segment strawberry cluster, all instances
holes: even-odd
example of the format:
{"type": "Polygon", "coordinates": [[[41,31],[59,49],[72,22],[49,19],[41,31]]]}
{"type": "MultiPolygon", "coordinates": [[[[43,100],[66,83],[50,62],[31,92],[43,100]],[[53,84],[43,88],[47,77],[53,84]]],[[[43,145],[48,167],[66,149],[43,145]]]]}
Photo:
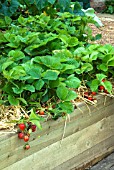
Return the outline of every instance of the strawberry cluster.
{"type": "Polygon", "coordinates": [[[96,92],[90,92],[86,91],[88,92],[84,92],[84,97],[91,101],[93,101],[97,99],[93,97],[96,95],[96,92]]]}
{"type": "MultiPolygon", "coordinates": [[[[91,92],[92,91],[87,91],[85,92],[84,93],[84,97],[89,100],[91,101],[95,101],[97,99],[93,97],[98,93],[93,91],[91,92]]],[[[109,93],[105,88],[103,85],[103,84],[106,80],[107,79],[103,79],[101,83],[102,84],[98,86],[98,92],[108,93],[107,94],[109,93]]]]}
{"type": "Polygon", "coordinates": [[[28,142],[30,137],[31,132],[35,132],[36,130],[36,125],[35,125],[30,122],[26,123],[25,125],[25,123],[21,123],[17,126],[19,126],[19,130],[18,137],[19,139],[23,139],[25,143],[24,148],[26,150],[27,150],[31,147],[30,146],[28,142]]]}

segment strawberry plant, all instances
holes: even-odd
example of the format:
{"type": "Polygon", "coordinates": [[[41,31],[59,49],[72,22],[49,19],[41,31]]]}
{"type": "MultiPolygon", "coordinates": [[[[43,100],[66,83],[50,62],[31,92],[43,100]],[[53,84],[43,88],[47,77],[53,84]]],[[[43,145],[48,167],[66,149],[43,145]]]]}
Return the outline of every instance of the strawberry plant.
{"type": "Polygon", "coordinates": [[[114,13],[114,0],[106,0],[105,4],[106,6],[106,10],[105,8],[104,12],[112,14],[114,13]]]}
{"type": "Polygon", "coordinates": [[[80,9],[80,4],[78,2],[74,2],[74,7],[72,10],[71,4],[71,0],[57,0],[59,1],[53,0],[21,0],[2,0],[0,3],[0,14],[2,15],[9,16],[15,19],[20,15],[20,14],[24,16],[33,15],[37,15],[42,13],[43,11],[46,15],[50,15],[52,16],[57,12],[55,11],[75,13],[81,14],[83,13],[80,9]]]}
{"type": "MultiPolygon", "coordinates": [[[[3,17],[1,21],[2,21],[0,36],[1,36],[0,43],[0,76],[1,80],[0,85],[1,91],[0,96],[1,98],[0,103],[6,105],[17,106],[21,105],[29,114],[27,117],[23,115],[18,123],[19,125],[19,132],[18,137],[26,142],[30,139],[30,134],[36,131],[37,128],[42,129],[40,122],[48,118],[56,119],[59,117],[63,117],[73,112],[74,108],[73,101],[77,99],[78,95],[78,91],[81,86],[87,86],[91,90],[83,95],[88,100],[92,102],[95,100],[94,96],[103,85],[103,92],[112,93],[112,84],[108,80],[114,76],[113,65],[114,67],[114,47],[110,45],[89,44],[90,40],[93,40],[92,32],[88,24],[91,23],[98,24],[98,19],[93,20],[94,15],[93,10],[89,9],[90,10],[82,10],[84,14],[83,16],[76,15],[68,12],[60,13],[62,12],[57,12],[52,16],[42,13],[39,15],[25,17],[21,14],[15,21],[7,16],[3,17]]],[[[30,145],[26,143],[24,149],[29,149],[30,145]]]]}
{"type": "MultiPolygon", "coordinates": [[[[30,109],[35,107],[36,109],[40,107],[40,114],[43,116],[45,109],[42,110],[42,104],[48,102],[51,98],[53,103],[58,100],[57,104],[55,109],[49,109],[46,112],[56,115],[60,113],[65,112],[71,113],[73,110],[73,106],[70,101],[77,98],[77,93],[72,89],[76,89],[81,85],[81,81],[77,70],[81,68],[82,62],[77,59],[76,49],[84,47],[85,44],[87,44],[87,40],[89,39],[88,34],[86,27],[88,22],[93,22],[93,18],[84,16],[83,17],[74,15],[69,13],[57,13],[58,17],[53,19],[49,16],[42,14],[39,16],[30,16],[27,18],[20,16],[17,21],[12,21],[10,25],[8,26],[8,30],[0,33],[2,38],[1,39],[1,49],[0,53],[1,57],[0,62],[1,66],[1,77],[2,81],[1,86],[3,94],[2,93],[2,98],[5,104],[18,105],[20,104],[30,109]],[[43,111],[41,114],[41,110],[43,111]]],[[[87,68],[91,70],[88,66],[92,68],[91,64],[86,64],[87,68]]]]}
{"type": "MultiPolygon", "coordinates": [[[[90,0],[78,0],[78,1],[83,8],[85,9],[90,8],[90,0]]],[[[75,0],[70,0],[73,2],[75,2],[75,0]]]]}
{"type": "MultiPolygon", "coordinates": [[[[39,114],[42,115],[46,114],[57,115],[61,116],[63,112],[67,113],[71,113],[73,110],[73,104],[70,102],[78,97],[76,90],[81,84],[82,80],[86,79],[88,84],[90,84],[92,91],[97,91],[99,86],[102,85],[101,79],[99,80],[95,79],[96,73],[106,74],[102,79],[108,76],[113,76],[113,56],[114,50],[112,46],[110,45],[103,46],[99,45],[89,45],[88,41],[91,37],[86,27],[88,22],[93,22],[92,17],[82,16],[84,17],[74,15],[69,13],[58,13],[58,17],[53,19],[49,16],[46,16],[43,14],[34,17],[30,16],[27,18],[20,16],[17,21],[13,21],[9,26],[8,30],[0,33],[2,38],[0,39],[1,45],[0,59],[1,69],[1,75],[2,83],[1,81],[2,97],[3,101],[7,106],[8,104],[15,105],[22,105],[29,109],[34,107],[39,109],[39,114]],[[54,110],[51,106],[48,110],[42,108],[43,103],[47,103],[51,99],[52,104],[58,101],[54,110]],[[91,83],[91,79],[90,74],[94,79],[91,83]]],[[[111,91],[111,86],[109,82],[104,82],[105,90],[111,91]]]]}

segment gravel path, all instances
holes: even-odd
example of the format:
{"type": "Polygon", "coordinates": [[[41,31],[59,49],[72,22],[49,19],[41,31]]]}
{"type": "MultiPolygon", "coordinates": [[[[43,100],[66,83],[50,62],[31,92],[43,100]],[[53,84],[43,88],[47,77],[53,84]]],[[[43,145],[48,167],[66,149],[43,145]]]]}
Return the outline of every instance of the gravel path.
{"type": "Polygon", "coordinates": [[[107,157],[91,168],[89,169],[92,170],[114,170],[114,153],[113,153],[107,157]]]}
{"type": "Polygon", "coordinates": [[[99,29],[97,28],[93,25],[91,25],[93,31],[93,35],[100,34],[102,34],[102,39],[101,39],[97,41],[96,42],[96,43],[105,44],[109,44],[109,43],[113,45],[114,45],[114,15],[104,14],[97,14],[97,15],[101,20],[104,26],[99,29]]]}

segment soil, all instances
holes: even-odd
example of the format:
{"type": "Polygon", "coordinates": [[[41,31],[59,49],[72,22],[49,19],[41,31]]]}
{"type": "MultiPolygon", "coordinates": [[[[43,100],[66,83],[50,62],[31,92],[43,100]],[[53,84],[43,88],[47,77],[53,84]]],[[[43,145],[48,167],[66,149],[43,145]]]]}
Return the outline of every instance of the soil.
{"type": "Polygon", "coordinates": [[[94,25],[91,26],[93,31],[93,35],[100,34],[102,34],[102,38],[101,39],[96,41],[96,43],[103,44],[110,44],[114,45],[114,15],[104,14],[97,13],[96,15],[99,17],[102,22],[104,26],[100,28],[101,29],[95,27],[94,25]]]}

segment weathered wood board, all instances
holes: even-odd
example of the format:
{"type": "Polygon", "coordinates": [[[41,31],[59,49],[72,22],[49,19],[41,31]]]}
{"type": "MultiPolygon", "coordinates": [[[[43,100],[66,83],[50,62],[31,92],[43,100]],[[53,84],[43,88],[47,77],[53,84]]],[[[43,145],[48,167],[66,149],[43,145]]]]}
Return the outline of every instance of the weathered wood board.
{"type": "Polygon", "coordinates": [[[17,134],[0,134],[0,170],[21,170],[25,169],[30,170],[69,170],[74,169],[81,170],[92,165],[101,159],[101,158],[114,150],[114,99],[107,97],[107,99],[103,96],[98,96],[98,101],[97,106],[88,106],[84,103],[77,103],[77,109],[70,115],[70,119],[71,120],[67,119],[64,137],[62,140],[63,135],[65,122],[66,120],[61,118],[56,121],[51,120],[43,123],[43,130],[41,131],[39,130],[32,135],[30,141],[31,149],[27,151],[23,149],[24,141],[18,139],[17,134]],[[37,136],[41,136],[40,138],[37,136]]]}

